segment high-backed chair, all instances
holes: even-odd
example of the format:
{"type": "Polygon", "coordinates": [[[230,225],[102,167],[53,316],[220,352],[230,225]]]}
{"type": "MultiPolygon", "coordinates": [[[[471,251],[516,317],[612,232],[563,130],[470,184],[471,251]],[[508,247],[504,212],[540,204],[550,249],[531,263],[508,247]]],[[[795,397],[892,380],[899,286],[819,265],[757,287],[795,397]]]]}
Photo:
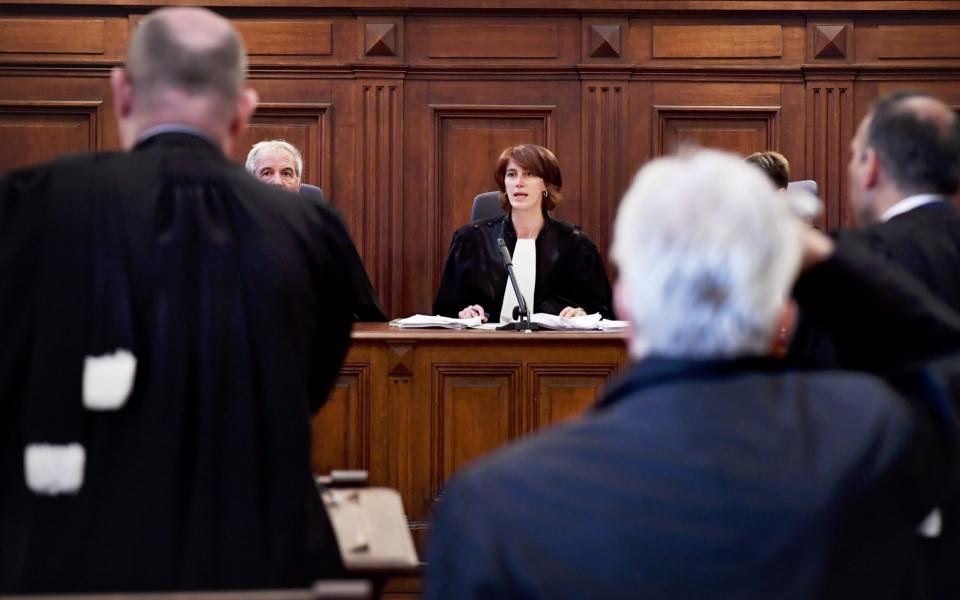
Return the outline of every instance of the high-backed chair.
{"type": "Polygon", "coordinates": [[[471,215],[471,221],[475,221],[499,216],[504,213],[499,203],[499,191],[492,191],[479,194],[474,198],[471,215]]]}
{"type": "Polygon", "coordinates": [[[326,202],[322,189],[314,185],[302,183],[299,192],[302,196],[326,202]]]}

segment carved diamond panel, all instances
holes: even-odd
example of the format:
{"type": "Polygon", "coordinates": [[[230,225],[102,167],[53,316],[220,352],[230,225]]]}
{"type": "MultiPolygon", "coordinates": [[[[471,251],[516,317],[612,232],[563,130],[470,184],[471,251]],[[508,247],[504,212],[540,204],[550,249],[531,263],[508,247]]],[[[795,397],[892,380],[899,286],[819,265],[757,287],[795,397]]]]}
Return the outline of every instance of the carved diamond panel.
{"type": "Polygon", "coordinates": [[[397,55],[397,26],[393,23],[366,23],[364,26],[364,54],[367,56],[382,56],[391,57],[397,55]]]}
{"type": "Polygon", "coordinates": [[[621,43],[620,26],[616,25],[590,25],[590,34],[589,53],[591,57],[621,57],[621,43]]]}
{"type": "Polygon", "coordinates": [[[847,54],[847,34],[848,28],[844,25],[824,25],[814,25],[814,46],[815,58],[846,58],[847,54]]]}

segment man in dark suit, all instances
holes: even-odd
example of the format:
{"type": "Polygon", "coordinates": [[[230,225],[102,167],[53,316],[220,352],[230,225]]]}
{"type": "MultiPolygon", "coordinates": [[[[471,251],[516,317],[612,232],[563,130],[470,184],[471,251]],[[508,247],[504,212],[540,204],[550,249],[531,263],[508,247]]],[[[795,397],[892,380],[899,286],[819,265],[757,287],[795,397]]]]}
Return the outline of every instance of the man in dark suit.
{"type": "MultiPolygon", "coordinates": [[[[955,112],[941,101],[923,92],[904,90],[887,95],[876,102],[861,123],[852,141],[848,175],[848,202],[854,222],[859,228],[838,232],[837,237],[862,246],[896,268],[904,269],[955,310],[960,311],[960,218],[951,198],[960,187],[960,123],[955,112]]],[[[796,362],[824,366],[849,367],[848,357],[838,356],[830,338],[810,316],[802,312],[790,346],[789,357],[796,362]]]]}
{"type": "MultiPolygon", "coordinates": [[[[960,186],[960,120],[951,108],[931,95],[904,89],[880,98],[861,122],[851,144],[851,155],[848,167],[849,199],[853,219],[859,228],[838,232],[838,239],[861,247],[887,262],[883,269],[904,269],[954,310],[960,311],[960,216],[952,198],[960,186]]],[[[957,522],[960,500],[951,500],[945,509],[933,513],[921,531],[931,538],[923,545],[928,558],[931,597],[947,599],[960,598],[960,526],[957,522]]],[[[873,361],[871,349],[852,355],[838,350],[831,336],[812,315],[802,313],[790,350],[791,359],[803,362],[849,368],[873,361]]]]}
{"type": "Polygon", "coordinates": [[[143,20],[131,39],[125,68],[114,69],[112,82],[121,140],[126,151],[75,156],[7,174],[0,185],[0,592],[36,592],[299,587],[341,568],[331,528],[316,493],[309,466],[310,416],[325,402],[349,343],[353,300],[343,266],[349,238],[339,219],[327,208],[289,201],[287,194],[256,180],[226,157],[254,110],[257,95],[245,86],[246,60],[241,38],[227,21],[204,9],[161,9],[143,20]]]}
{"type": "Polygon", "coordinates": [[[909,598],[913,591],[913,530],[937,499],[953,461],[954,432],[946,399],[923,378],[904,376],[912,395],[909,403],[881,379],[858,373],[793,371],[766,356],[786,311],[786,299],[803,258],[807,266],[796,294],[815,315],[832,310],[840,344],[886,346],[891,367],[900,351],[873,327],[890,313],[898,316],[896,335],[939,331],[946,348],[960,337],[957,316],[908,281],[870,272],[870,257],[856,253],[856,246],[836,245],[792,216],[759,171],[732,156],[706,151],[652,162],[640,172],[621,204],[615,227],[613,254],[620,272],[615,295],[618,313],[631,320],[629,351],[638,364],[582,420],[547,431],[502,450],[456,476],[441,498],[429,550],[426,598],[779,598],[909,598]],[[865,298],[878,299],[862,310],[865,298]]]}
{"type": "Polygon", "coordinates": [[[868,247],[879,255],[904,268],[954,309],[960,311],[960,215],[951,201],[960,186],[960,120],[952,109],[939,100],[922,92],[900,91],[881,98],[862,121],[852,142],[849,168],[850,204],[855,221],[863,227],[842,234],[868,247]]]}
{"type": "MultiPolygon", "coordinates": [[[[326,199],[321,188],[302,183],[303,162],[301,153],[295,146],[283,140],[266,140],[254,144],[247,156],[246,169],[262,181],[300,195],[305,201],[318,204],[326,208],[331,208],[326,199]]],[[[346,257],[349,261],[348,269],[354,289],[356,301],[353,311],[355,320],[366,322],[383,322],[388,320],[370,280],[355,246],[351,241],[346,257]]]]}

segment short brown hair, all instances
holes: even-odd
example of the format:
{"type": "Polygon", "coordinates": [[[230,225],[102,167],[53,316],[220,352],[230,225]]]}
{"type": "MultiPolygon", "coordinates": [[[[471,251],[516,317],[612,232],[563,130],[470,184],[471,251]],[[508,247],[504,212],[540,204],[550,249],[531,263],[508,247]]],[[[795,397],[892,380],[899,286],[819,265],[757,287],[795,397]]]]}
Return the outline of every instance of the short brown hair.
{"type": "Polygon", "coordinates": [[[756,152],[746,157],[745,162],[758,166],[778,188],[787,188],[789,183],[790,174],[789,161],[781,154],[774,151],[767,151],[763,152],[756,152]]]}
{"type": "Polygon", "coordinates": [[[501,208],[508,214],[511,206],[506,193],[505,178],[508,162],[512,159],[523,169],[543,179],[548,195],[542,200],[542,208],[545,213],[554,209],[561,199],[562,178],[557,158],[551,151],[544,147],[534,144],[522,144],[506,148],[499,156],[494,176],[500,193],[499,198],[501,208]]]}

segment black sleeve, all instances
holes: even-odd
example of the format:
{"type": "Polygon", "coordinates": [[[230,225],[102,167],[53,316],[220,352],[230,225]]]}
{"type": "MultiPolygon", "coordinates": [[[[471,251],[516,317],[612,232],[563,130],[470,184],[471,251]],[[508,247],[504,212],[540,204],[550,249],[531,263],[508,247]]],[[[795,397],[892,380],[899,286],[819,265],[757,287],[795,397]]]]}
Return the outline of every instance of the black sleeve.
{"type": "MultiPolygon", "coordinates": [[[[876,440],[867,449],[854,477],[843,484],[850,491],[837,507],[836,522],[829,551],[837,559],[831,560],[823,582],[824,598],[891,597],[889,587],[878,587],[873,575],[884,568],[901,568],[906,576],[917,568],[910,564],[916,553],[917,527],[935,507],[943,510],[956,484],[956,425],[945,388],[932,369],[913,369],[888,376],[888,381],[901,396],[894,410],[887,411],[889,417],[877,423],[876,440]],[[875,540],[877,544],[871,552],[862,551],[875,540]]],[[[896,597],[929,597],[914,590],[903,589],[896,597]]],[[[917,582],[905,577],[903,584],[912,589],[917,582]]],[[[955,564],[950,564],[950,571],[955,573],[955,564]]],[[[945,513],[943,522],[950,522],[945,513]]]]}
{"type": "Polygon", "coordinates": [[[902,468],[908,480],[900,484],[901,490],[912,490],[903,501],[908,515],[918,520],[923,518],[931,507],[921,504],[914,504],[913,496],[926,496],[933,505],[940,503],[946,495],[955,495],[958,485],[958,426],[956,408],[960,403],[960,354],[954,353],[916,367],[909,368],[888,374],[887,381],[906,399],[915,417],[914,444],[904,457],[902,468]]]}
{"type": "Polygon", "coordinates": [[[933,358],[960,349],[960,316],[930,293],[906,272],[896,266],[876,258],[857,245],[839,239],[832,257],[801,275],[794,289],[794,296],[807,321],[801,326],[820,329],[819,334],[827,337],[838,366],[881,373],[933,358]]]}
{"type": "MultiPolygon", "coordinates": [[[[451,317],[457,317],[460,311],[469,305],[476,303],[482,303],[482,299],[475,299],[471,302],[466,298],[471,282],[466,281],[467,267],[464,263],[470,256],[470,244],[465,242],[464,236],[457,232],[452,240],[433,307],[433,314],[451,317]]],[[[489,313],[492,307],[484,306],[489,313]]]]}
{"type": "Polygon", "coordinates": [[[534,311],[558,315],[565,307],[583,308],[588,314],[599,313],[606,319],[613,319],[611,286],[601,257],[595,244],[581,232],[577,231],[575,244],[568,258],[555,268],[561,269],[551,279],[550,290],[534,311]]]}
{"type": "MultiPolygon", "coordinates": [[[[357,303],[353,307],[353,320],[363,322],[384,322],[388,320],[360,256],[352,239],[347,232],[347,243],[342,249],[342,256],[346,262],[346,266],[357,303]]],[[[314,188],[305,193],[302,189],[300,197],[307,201],[312,202],[331,212],[342,222],[342,217],[335,207],[327,201],[321,189],[314,188]]]]}
{"type": "Polygon", "coordinates": [[[338,374],[350,343],[354,311],[357,301],[356,291],[352,284],[349,255],[354,246],[346,229],[334,211],[320,206],[317,211],[320,221],[317,252],[323,273],[318,283],[322,289],[317,290],[317,296],[324,305],[318,312],[323,321],[318,327],[313,343],[310,389],[311,409],[317,411],[326,400],[338,374]]]}
{"type": "Polygon", "coordinates": [[[353,309],[353,321],[380,322],[388,321],[387,316],[382,307],[365,268],[355,245],[348,235],[341,248],[341,254],[346,264],[347,271],[350,278],[350,287],[354,290],[355,302],[353,309]]]}

